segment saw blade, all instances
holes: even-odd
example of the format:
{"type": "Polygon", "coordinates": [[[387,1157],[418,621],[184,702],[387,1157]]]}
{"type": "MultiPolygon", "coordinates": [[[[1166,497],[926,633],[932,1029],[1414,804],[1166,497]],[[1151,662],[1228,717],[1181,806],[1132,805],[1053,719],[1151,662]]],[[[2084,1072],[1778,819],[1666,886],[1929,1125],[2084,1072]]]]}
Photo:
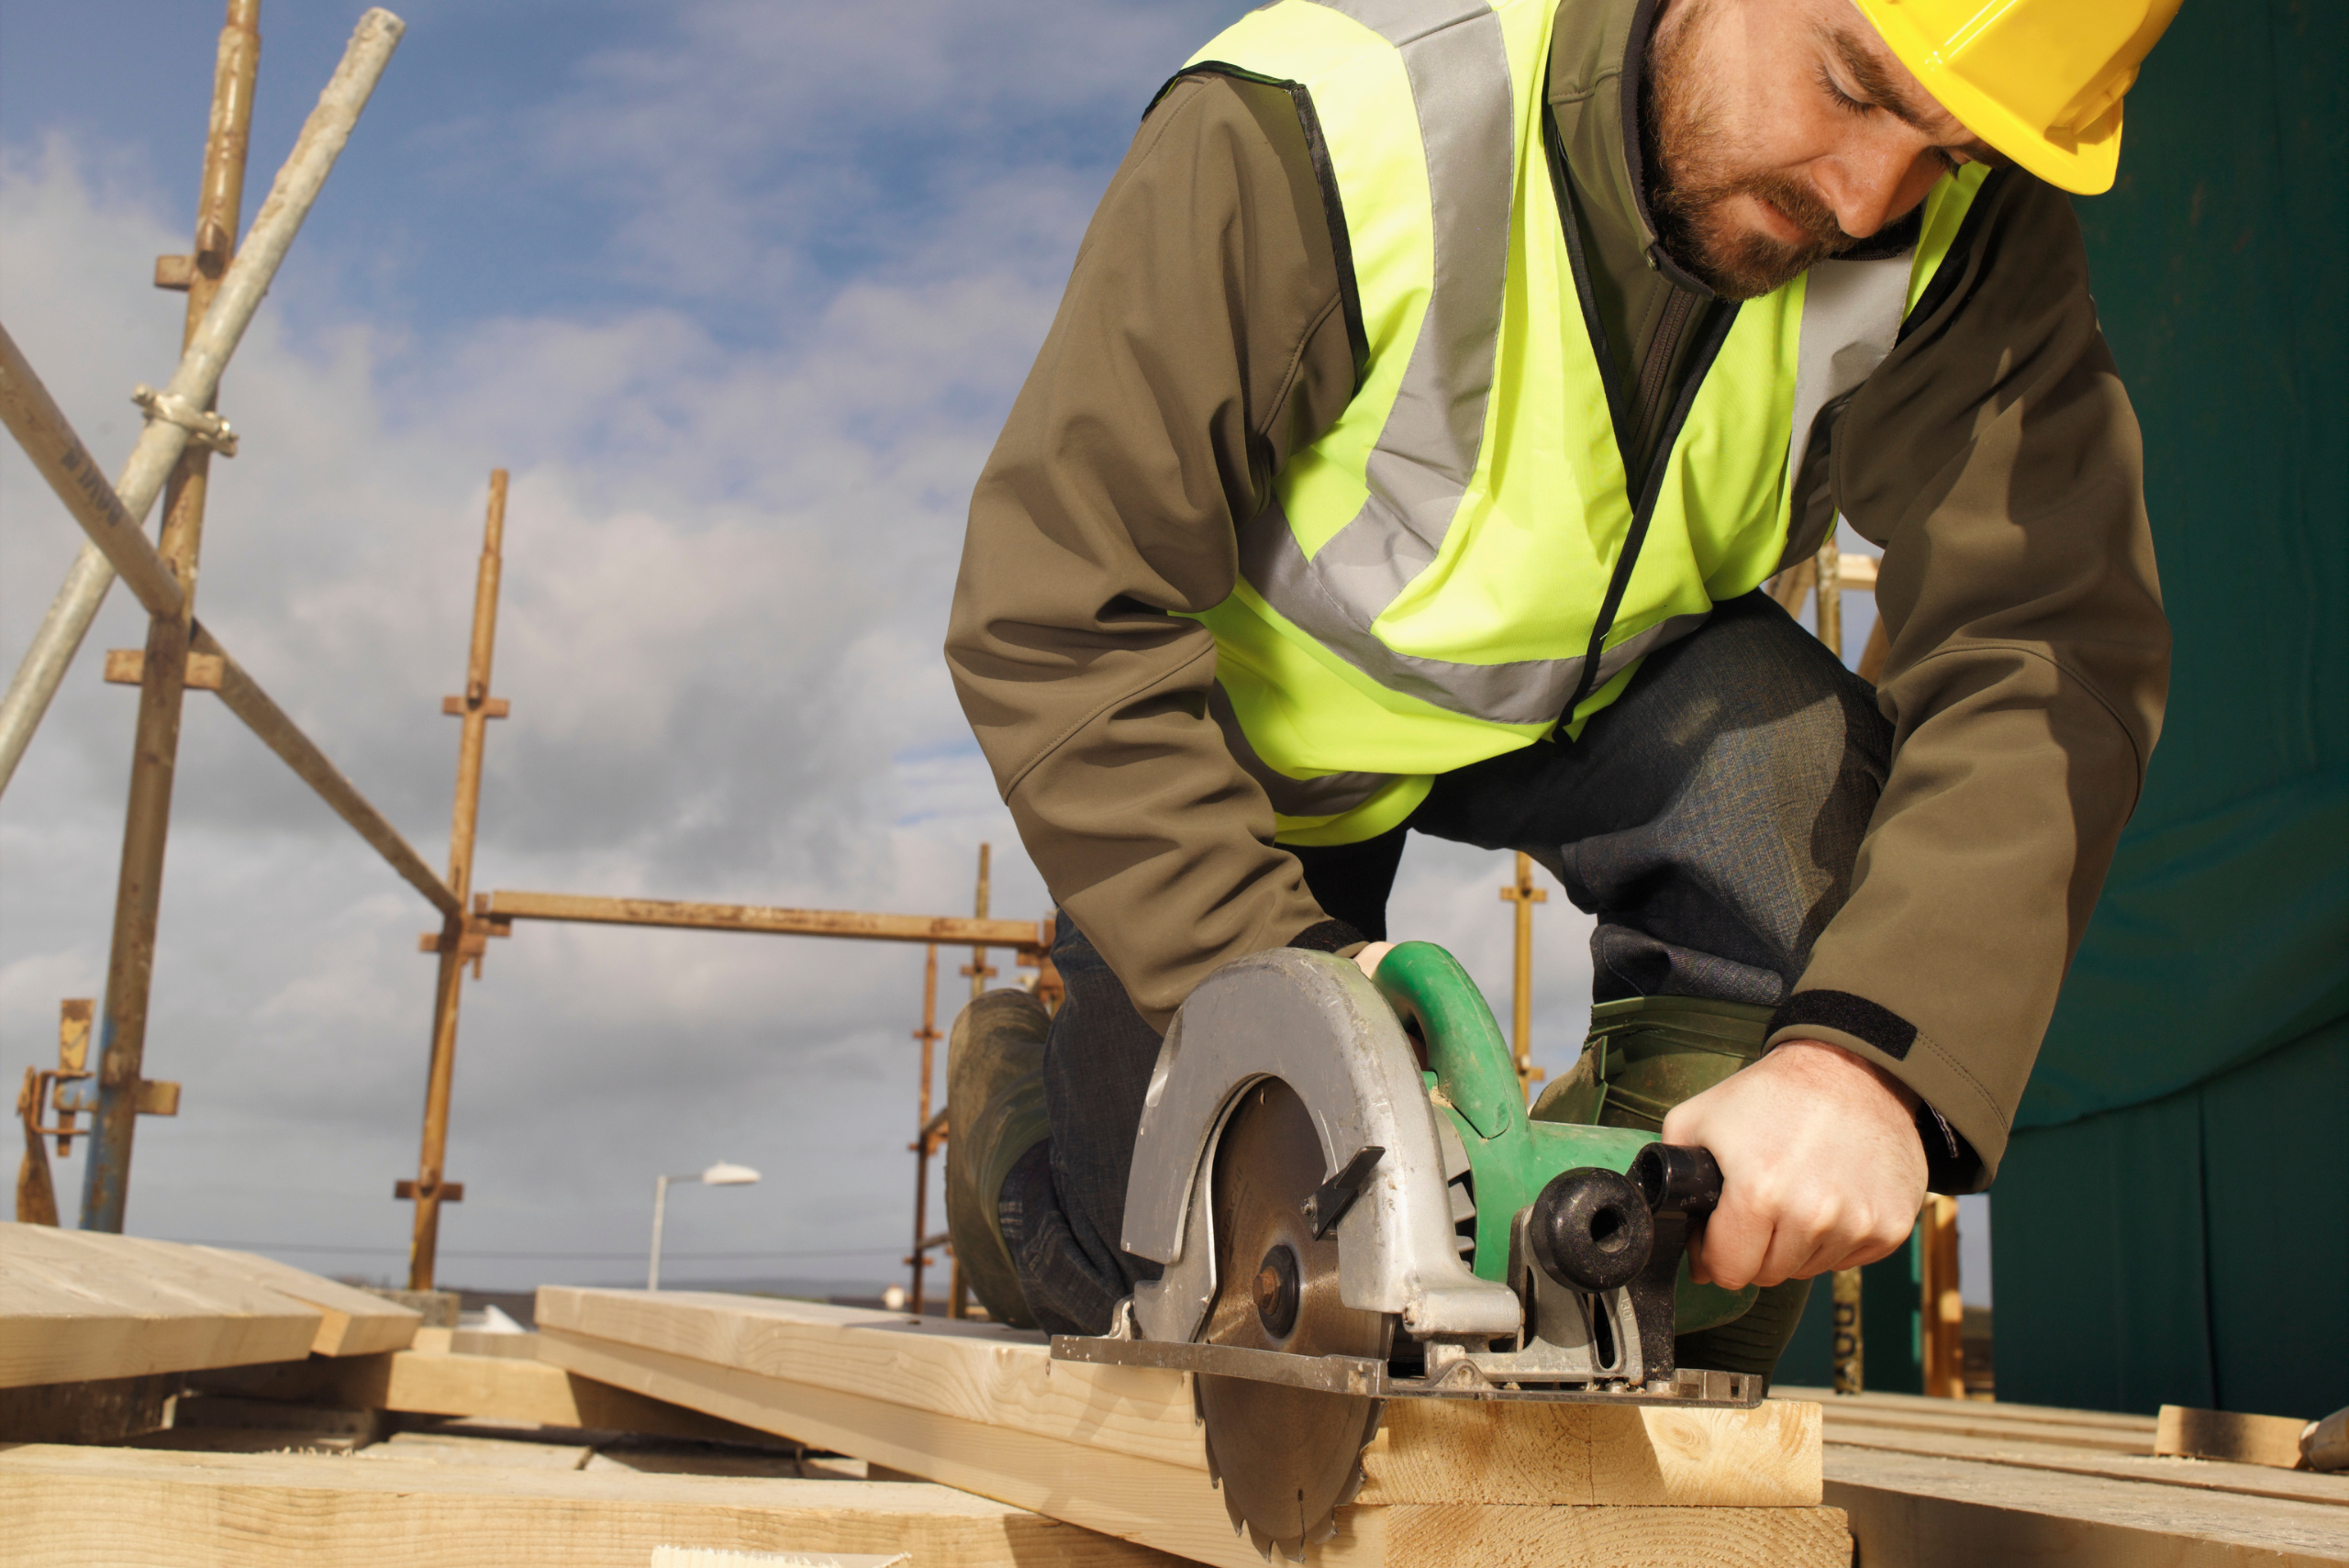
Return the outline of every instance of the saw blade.
{"type": "MultiPolygon", "coordinates": [[[[1303,1204],[1326,1178],[1322,1149],[1308,1109],[1294,1090],[1275,1079],[1251,1086],[1229,1119],[1215,1153],[1212,1191],[1218,1289],[1202,1338],[1212,1343],[1310,1355],[1387,1356],[1395,1323],[1390,1315],[1348,1307],[1340,1300],[1338,1243],[1334,1233],[1316,1240],[1302,1213],[1303,1204]]],[[[1363,1484],[1358,1457],[1377,1429],[1382,1401],[1230,1377],[1197,1377],[1194,1396],[1205,1429],[1209,1470],[1233,1523],[1268,1560],[1275,1545],[1293,1561],[1302,1561],[1306,1545],[1330,1538],[1335,1512],[1363,1484]]]]}

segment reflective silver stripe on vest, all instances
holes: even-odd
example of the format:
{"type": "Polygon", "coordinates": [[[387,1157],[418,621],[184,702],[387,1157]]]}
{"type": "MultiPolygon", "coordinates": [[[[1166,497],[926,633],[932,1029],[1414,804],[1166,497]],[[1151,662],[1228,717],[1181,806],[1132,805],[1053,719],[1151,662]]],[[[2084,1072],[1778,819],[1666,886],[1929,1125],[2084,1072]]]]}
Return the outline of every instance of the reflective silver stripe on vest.
{"type": "MultiPolygon", "coordinates": [[[[1582,673],[1583,657],[1475,664],[1398,653],[1355,622],[1318,568],[1330,550],[1307,562],[1276,497],[1240,532],[1240,563],[1243,576],[1285,617],[1384,687],[1449,711],[1501,724],[1547,724],[1558,719],[1582,673]]],[[[1673,617],[1604,651],[1596,687],[1652,649],[1696,629],[1706,617],[1698,614],[1673,617]]]]}
{"type": "Polygon", "coordinates": [[[1787,469],[1790,483],[1799,476],[1814,424],[1822,408],[1865,382],[1893,348],[1905,310],[1914,253],[1910,250],[1882,260],[1822,261],[1809,269],[1801,323],[1787,469]]]}
{"type": "Polygon", "coordinates": [[[1451,711],[1496,718],[1495,704],[1530,723],[1554,717],[1573,679],[1559,680],[1544,662],[1502,666],[1470,665],[1392,654],[1371,631],[1372,623],[1436,557],[1477,465],[1493,384],[1506,278],[1515,157],[1514,90],[1500,18],[1480,0],[1318,0],[1377,33],[1397,50],[1410,83],[1432,206],[1433,276],[1425,312],[1391,410],[1366,462],[1364,507],[1307,561],[1276,504],[1242,529],[1242,565],[1251,582],[1277,611],[1386,684],[1382,665],[1419,672],[1408,691],[1451,711]],[[1539,695],[1555,687],[1557,698],[1542,713],[1539,695]]]}

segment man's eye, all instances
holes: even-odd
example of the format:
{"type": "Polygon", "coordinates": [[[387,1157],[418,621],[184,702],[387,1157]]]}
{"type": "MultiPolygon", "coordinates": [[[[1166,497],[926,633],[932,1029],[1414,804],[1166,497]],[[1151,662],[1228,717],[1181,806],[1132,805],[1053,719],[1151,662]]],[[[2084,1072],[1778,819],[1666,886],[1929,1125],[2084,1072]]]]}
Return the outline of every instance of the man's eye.
{"type": "Polygon", "coordinates": [[[1831,74],[1822,67],[1819,73],[1819,81],[1821,87],[1837,107],[1849,114],[1864,117],[1875,112],[1878,106],[1855,97],[1842,90],[1831,74]]]}

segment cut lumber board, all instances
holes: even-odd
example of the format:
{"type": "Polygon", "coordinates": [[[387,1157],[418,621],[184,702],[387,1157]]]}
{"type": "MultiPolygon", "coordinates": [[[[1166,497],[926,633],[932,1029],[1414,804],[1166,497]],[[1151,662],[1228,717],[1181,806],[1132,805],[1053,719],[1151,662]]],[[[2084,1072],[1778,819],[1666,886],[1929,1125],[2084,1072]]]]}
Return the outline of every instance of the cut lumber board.
{"type": "Polygon", "coordinates": [[[171,1563],[175,1568],[310,1568],[324,1562],[378,1568],[645,1568],[661,1546],[773,1552],[909,1553],[914,1563],[974,1568],[1173,1568],[1164,1555],[941,1486],[889,1483],[714,1478],[610,1471],[539,1471],[381,1462],[323,1455],[217,1455],[29,1444],[0,1451],[0,1568],[113,1568],[119,1563],[171,1563]]]}
{"type": "Polygon", "coordinates": [[[1875,1432],[1964,1436],[2023,1445],[2042,1444],[2109,1452],[2117,1455],[2150,1456],[2154,1451],[2151,1434],[2105,1427],[2042,1421],[2017,1422],[1974,1418],[1954,1412],[1943,1418],[1839,1407],[1830,1405],[1823,1413],[1829,1430],[1858,1440],[1857,1434],[1875,1432]]]}
{"type": "Polygon", "coordinates": [[[2301,1466],[2300,1436],[2309,1424],[2307,1419],[2209,1410],[2164,1404],[2159,1409],[2154,1451],[2158,1454],[2225,1461],[2291,1470],[2301,1466]]]}
{"type": "Polygon", "coordinates": [[[2065,1568],[2306,1568],[2349,1563],[2349,1537],[2339,1509],[2314,1504],[1856,1448],[1829,1444],[1826,1496],[1848,1513],[1859,1561],[1869,1568],[1973,1568],[1990,1563],[2061,1563],[2065,1568]]]}
{"type": "Polygon", "coordinates": [[[329,1356],[374,1353],[408,1345],[421,1320],[419,1313],[382,1296],[332,1281],[257,1254],[204,1246],[47,1227],[10,1225],[0,1229],[0,1293],[19,1273],[65,1283],[133,1308],[183,1290],[264,1291],[315,1316],[308,1351],[329,1356]]]}
{"type": "Polygon", "coordinates": [[[551,1426],[724,1442],[768,1443],[773,1435],[586,1378],[543,1361],[506,1356],[404,1351],[381,1355],[328,1360],[320,1358],[206,1373],[195,1381],[210,1392],[306,1405],[383,1410],[408,1414],[488,1418],[551,1426]]]}
{"type": "Polygon", "coordinates": [[[1776,1385],[1772,1396],[1820,1404],[1831,1416],[1846,1415],[1878,1420],[1896,1420],[1988,1422],[2022,1431],[2051,1425],[2142,1434],[2149,1449],[2156,1426],[2154,1418],[2145,1415],[2018,1404],[1982,1399],[1876,1393],[1850,1396],[1835,1394],[1831,1390],[1798,1385],[1776,1385]]]}
{"type": "MultiPolygon", "coordinates": [[[[277,1293],[317,1309],[321,1319],[309,1349],[314,1355],[339,1357],[371,1354],[404,1349],[411,1343],[422,1321],[420,1312],[375,1294],[328,1280],[257,1254],[195,1246],[186,1251],[217,1262],[225,1273],[250,1279],[277,1293]]],[[[162,1247],[170,1243],[144,1242],[143,1246],[162,1247]]]]}
{"type": "Polygon", "coordinates": [[[195,1261],[154,1250],[169,1245],[31,1225],[0,1225],[0,1388],[100,1380],[298,1357],[308,1353],[322,1321],[319,1310],[255,1281],[222,1272],[211,1259],[195,1261]]]}
{"type": "MultiPolygon", "coordinates": [[[[1052,1362],[1042,1337],[992,1326],[761,1298],[542,1287],[536,1312],[545,1360],[602,1381],[1204,1562],[1252,1568],[1261,1560],[1231,1529],[1208,1480],[1186,1381],[1180,1373],[1052,1362]]],[[[1671,1564],[1845,1565],[1850,1546],[1835,1510],[1817,1506],[1820,1444],[1816,1409],[1776,1401],[1754,1411],[1649,1411],[1534,1405],[1392,1401],[1388,1427],[1364,1459],[1369,1484],[1314,1559],[1330,1564],[1671,1564]]]]}
{"type": "Polygon", "coordinates": [[[2321,1475],[2254,1464],[2138,1454],[1920,1430],[1845,1427],[1831,1415],[1825,1426],[1831,1453],[1840,1447],[1868,1449],[2190,1488],[2287,1499],[2349,1508],[2349,1476],[2321,1475]]]}

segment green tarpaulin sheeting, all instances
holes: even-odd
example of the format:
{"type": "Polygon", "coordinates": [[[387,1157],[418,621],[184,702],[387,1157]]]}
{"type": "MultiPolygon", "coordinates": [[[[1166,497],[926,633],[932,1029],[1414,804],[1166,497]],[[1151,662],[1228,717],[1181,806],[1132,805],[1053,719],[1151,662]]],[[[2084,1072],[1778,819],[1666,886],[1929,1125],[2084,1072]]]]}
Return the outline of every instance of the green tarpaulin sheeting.
{"type": "Polygon", "coordinates": [[[1992,1201],[1998,1376],[2001,1398],[2140,1411],[2165,1402],[2315,1417],[2349,1403],[2349,9],[2328,4],[2187,4],[2129,98],[2121,183],[2079,203],[2100,317],[2143,425],[2150,506],[2176,649],[2167,719],[2151,774],[2050,1031],[1992,1201]]]}
{"type": "MultiPolygon", "coordinates": [[[[2149,502],[2176,651],[2167,717],[2150,775],[2041,1057],[1992,1199],[1997,1383],[2000,1399],[2145,1412],[2165,1402],[2311,1418],[2349,1404],[2349,6],[2189,0],[2129,97],[2121,181],[2110,194],[2078,200],[2100,317],[2144,428],[2149,502]]],[[[1915,1390],[1909,1255],[1870,1268],[1865,1311],[1888,1319],[1865,1339],[1869,1386],[1915,1390]]],[[[1822,1281],[1782,1379],[1826,1381],[1826,1290],[1822,1281]]]]}

